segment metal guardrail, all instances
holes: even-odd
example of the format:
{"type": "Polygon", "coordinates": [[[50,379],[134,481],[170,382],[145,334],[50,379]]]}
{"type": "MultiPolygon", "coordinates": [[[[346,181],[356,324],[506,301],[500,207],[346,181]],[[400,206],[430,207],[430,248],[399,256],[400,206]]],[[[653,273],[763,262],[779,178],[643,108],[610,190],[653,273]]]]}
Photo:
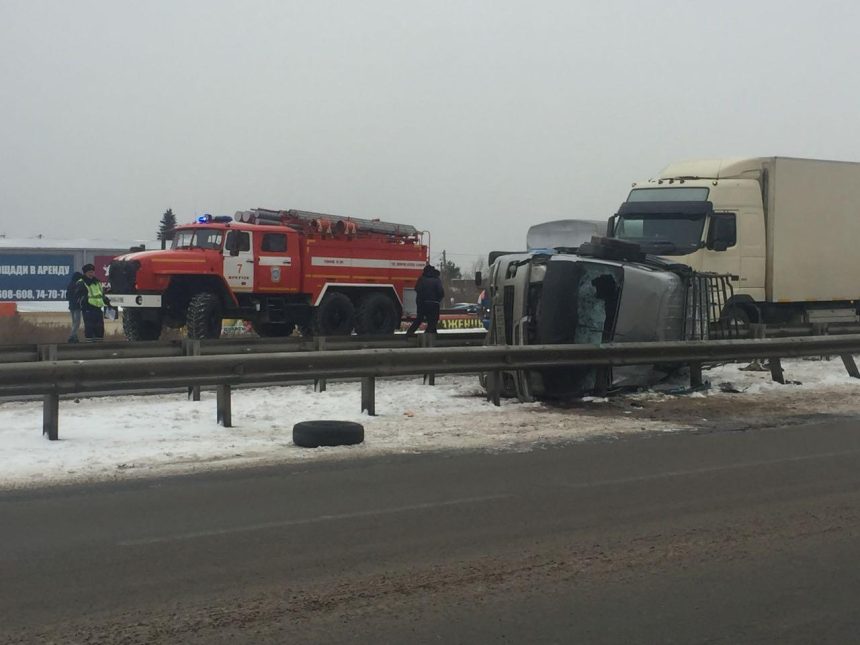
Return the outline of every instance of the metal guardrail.
{"type": "MultiPolygon", "coordinates": [[[[279,383],[317,378],[362,378],[362,409],[375,415],[374,378],[425,374],[487,372],[494,376],[489,382],[499,384],[498,372],[507,370],[581,366],[605,367],[644,364],[690,364],[692,381],[701,378],[701,363],[766,358],[773,359],[778,367],[780,358],[825,355],[841,355],[851,376],[860,377],[852,355],[860,352],[860,335],[776,339],[639,343],[620,343],[600,345],[569,345],[446,347],[267,353],[246,355],[189,356],[177,361],[175,357],[32,362],[0,365],[0,395],[45,394],[43,431],[52,439],[58,438],[59,394],[210,385],[217,386],[217,420],[225,426],[231,426],[230,395],[232,385],[279,383]]],[[[490,387],[490,397],[498,404],[498,386],[490,387]]],[[[776,379],[777,375],[772,363],[771,370],[776,379]]]]}
{"type": "MultiPolygon", "coordinates": [[[[24,344],[0,345],[0,364],[43,360],[46,353],[51,355],[53,360],[93,360],[104,359],[174,357],[197,355],[226,355],[319,350],[335,351],[354,349],[421,347],[421,334],[408,339],[403,333],[393,336],[360,336],[263,338],[225,337],[216,340],[130,341],[66,344],[24,344]],[[56,354],[45,350],[50,347],[56,347],[56,354]],[[195,343],[199,344],[199,351],[195,350],[195,343]]],[[[740,338],[771,338],[819,335],[860,334],[860,323],[831,323],[827,324],[767,325],[752,325],[737,332],[740,338]]],[[[482,346],[485,336],[483,330],[438,334],[433,345],[438,347],[482,346]]]]}
{"type": "MultiPolygon", "coordinates": [[[[137,358],[176,357],[194,355],[226,355],[319,350],[335,351],[352,349],[418,347],[421,343],[421,333],[408,339],[403,333],[392,336],[359,336],[260,338],[227,338],[194,341],[190,340],[82,343],[0,345],[0,364],[44,360],[45,347],[57,347],[49,352],[57,360],[85,360],[137,358]]],[[[475,346],[483,344],[485,334],[483,330],[438,334],[433,345],[442,347],[465,346],[475,346]]]]}

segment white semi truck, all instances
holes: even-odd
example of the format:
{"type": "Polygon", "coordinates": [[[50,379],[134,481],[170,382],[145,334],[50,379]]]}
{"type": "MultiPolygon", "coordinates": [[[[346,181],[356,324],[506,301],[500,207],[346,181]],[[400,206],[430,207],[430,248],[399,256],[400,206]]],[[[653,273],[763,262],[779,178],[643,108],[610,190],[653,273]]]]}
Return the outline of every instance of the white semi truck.
{"type": "Polygon", "coordinates": [[[758,158],[712,159],[676,163],[667,167],[654,179],[635,182],[626,200],[609,222],[608,236],[639,243],[643,251],[688,265],[696,271],[732,275],[735,293],[726,315],[742,321],[783,323],[808,322],[857,322],[860,299],[860,278],[856,254],[860,241],[860,163],[777,157],[758,158]]]}

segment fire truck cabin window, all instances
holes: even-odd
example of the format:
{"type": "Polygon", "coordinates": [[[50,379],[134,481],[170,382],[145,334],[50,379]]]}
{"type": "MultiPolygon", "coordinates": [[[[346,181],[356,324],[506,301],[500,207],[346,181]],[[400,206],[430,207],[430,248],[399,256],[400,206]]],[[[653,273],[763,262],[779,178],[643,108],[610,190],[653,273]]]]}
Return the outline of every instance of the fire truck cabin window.
{"type": "Polygon", "coordinates": [[[250,233],[243,231],[234,231],[236,230],[228,232],[226,248],[230,249],[234,249],[240,252],[246,252],[250,251],[250,233]]]}
{"type": "Polygon", "coordinates": [[[189,248],[220,249],[222,241],[222,231],[218,229],[184,229],[177,231],[174,237],[172,248],[176,249],[189,248]]]}
{"type": "Polygon", "coordinates": [[[287,249],[287,237],[285,234],[265,233],[261,243],[261,250],[265,252],[285,252],[287,249]]]}

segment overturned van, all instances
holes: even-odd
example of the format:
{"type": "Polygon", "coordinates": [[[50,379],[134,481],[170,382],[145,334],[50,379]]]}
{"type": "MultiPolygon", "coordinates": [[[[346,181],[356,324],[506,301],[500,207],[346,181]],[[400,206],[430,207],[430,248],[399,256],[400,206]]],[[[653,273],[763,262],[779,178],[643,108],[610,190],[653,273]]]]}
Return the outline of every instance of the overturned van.
{"type": "MultiPolygon", "coordinates": [[[[720,307],[732,296],[728,276],[696,273],[686,266],[668,263],[656,257],[643,255],[637,245],[594,237],[591,242],[570,250],[508,254],[495,259],[489,275],[492,318],[487,344],[526,345],[664,341],[707,338],[724,332],[718,331],[720,307]]],[[[581,396],[612,385],[646,385],[666,375],[650,366],[635,366],[600,372],[592,366],[510,371],[502,374],[503,393],[527,401],[538,398],[561,399],[581,396]]]]}

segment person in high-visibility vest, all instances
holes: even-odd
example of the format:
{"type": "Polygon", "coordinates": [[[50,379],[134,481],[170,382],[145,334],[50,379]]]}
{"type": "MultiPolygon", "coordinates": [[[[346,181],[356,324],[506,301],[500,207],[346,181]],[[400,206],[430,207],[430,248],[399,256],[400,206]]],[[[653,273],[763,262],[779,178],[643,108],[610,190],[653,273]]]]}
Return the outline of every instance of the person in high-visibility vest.
{"type": "Polygon", "coordinates": [[[78,287],[76,292],[83,316],[85,338],[87,342],[97,342],[103,340],[104,334],[104,317],[103,308],[110,303],[105,296],[102,284],[95,275],[95,265],[87,264],[82,267],[83,276],[78,283],[78,287]]]}

